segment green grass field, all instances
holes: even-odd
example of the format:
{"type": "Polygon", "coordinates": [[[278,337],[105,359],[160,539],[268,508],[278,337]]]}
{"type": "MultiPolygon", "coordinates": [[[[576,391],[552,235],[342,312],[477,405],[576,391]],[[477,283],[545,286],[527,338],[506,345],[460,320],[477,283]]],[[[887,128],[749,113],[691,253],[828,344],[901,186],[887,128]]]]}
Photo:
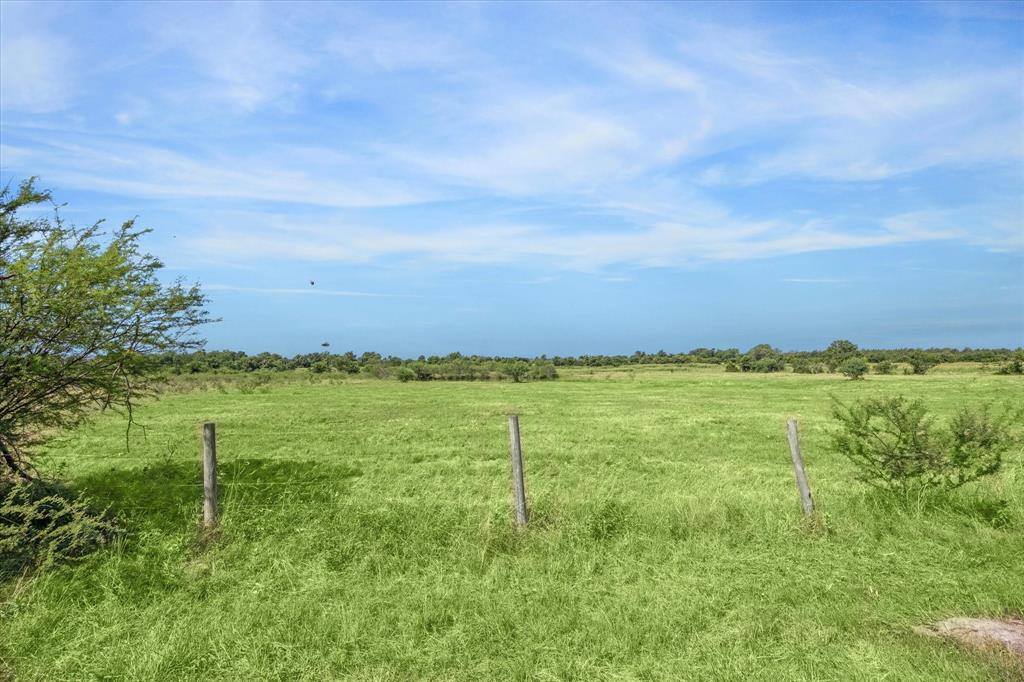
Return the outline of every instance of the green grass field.
{"type": "Polygon", "coordinates": [[[172,393],[141,409],[126,452],[124,421],[113,414],[54,443],[42,460],[47,471],[59,473],[121,516],[130,533],[116,545],[78,563],[5,585],[0,606],[0,670],[22,680],[134,679],[569,680],[1016,680],[1009,660],[916,636],[911,626],[955,615],[994,615],[1024,611],[1024,455],[1015,451],[998,480],[949,495],[891,501],[854,482],[851,467],[828,449],[830,399],[897,393],[922,398],[942,416],[964,401],[1024,402],[1024,380],[965,372],[846,381],[836,376],[738,375],[702,369],[570,370],[554,383],[461,383],[333,382],[297,375],[262,386],[172,393]],[[218,541],[203,548],[197,541],[200,422],[217,422],[223,521],[218,541]],[[520,413],[532,525],[522,533],[512,526],[506,418],[508,412],[520,413]],[[811,485],[824,520],[817,531],[803,525],[785,437],[785,417],[798,416],[811,485]]]}

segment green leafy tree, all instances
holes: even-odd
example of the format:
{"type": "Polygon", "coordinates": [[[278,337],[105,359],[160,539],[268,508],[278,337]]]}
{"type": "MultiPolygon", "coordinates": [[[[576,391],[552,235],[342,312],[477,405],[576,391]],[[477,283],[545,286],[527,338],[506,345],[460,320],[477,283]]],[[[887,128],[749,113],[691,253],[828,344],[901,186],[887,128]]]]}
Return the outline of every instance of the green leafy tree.
{"type": "Polygon", "coordinates": [[[750,349],[741,359],[740,368],[745,372],[755,372],[768,373],[785,371],[785,361],[780,351],[769,344],[758,344],[750,349]]]}
{"type": "Polygon", "coordinates": [[[866,358],[859,356],[847,358],[839,367],[840,372],[852,380],[862,379],[869,371],[869,364],[866,358]]]}
{"type": "Polygon", "coordinates": [[[508,364],[505,371],[510,378],[515,382],[522,382],[528,375],[530,371],[530,367],[524,362],[520,361],[516,361],[508,364]]]}
{"type": "Polygon", "coordinates": [[[911,372],[916,375],[924,375],[934,366],[939,363],[935,358],[920,352],[911,354],[907,357],[907,361],[910,365],[911,372]]]}
{"type": "Polygon", "coordinates": [[[825,361],[831,372],[835,372],[847,359],[858,354],[859,350],[858,346],[852,342],[844,339],[839,339],[832,342],[825,351],[825,361]]]}
{"type": "Polygon", "coordinates": [[[165,285],[157,277],[163,263],[141,250],[140,239],[148,231],[136,228],[132,220],[104,233],[102,221],[81,229],[65,223],[56,210],[40,217],[37,205],[53,204],[48,192],[37,190],[32,179],[13,191],[9,185],[0,192],[0,372],[0,455],[8,473],[31,479],[31,470],[26,449],[58,429],[71,428],[85,421],[99,409],[123,410],[131,424],[132,409],[141,398],[152,393],[158,380],[154,372],[163,353],[195,349],[203,343],[194,334],[195,327],[211,320],[203,308],[205,300],[196,286],[187,287],[180,281],[165,285]]]}

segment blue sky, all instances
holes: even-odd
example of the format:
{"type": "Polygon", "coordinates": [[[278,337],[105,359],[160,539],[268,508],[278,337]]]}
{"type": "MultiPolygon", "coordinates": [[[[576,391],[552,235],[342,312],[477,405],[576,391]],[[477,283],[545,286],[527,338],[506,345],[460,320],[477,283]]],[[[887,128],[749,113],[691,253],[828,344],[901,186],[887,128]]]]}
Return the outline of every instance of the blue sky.
{"type": "Polygon", "coordinates": [[[331,349],[392,353],[579,354],[749,346],[766,341],[788,350],[821,347],[839,336],[869,347],[1024,345],[1024,3],[625,4],[23,3],[0,3],[0,175],[4,181],[38,174],[76,223],[131,218],[154,230],[146,245],[167,262],[167,275],[202,283],[221,322],[207,329],[209,347],[292,353],[331,349]]]}

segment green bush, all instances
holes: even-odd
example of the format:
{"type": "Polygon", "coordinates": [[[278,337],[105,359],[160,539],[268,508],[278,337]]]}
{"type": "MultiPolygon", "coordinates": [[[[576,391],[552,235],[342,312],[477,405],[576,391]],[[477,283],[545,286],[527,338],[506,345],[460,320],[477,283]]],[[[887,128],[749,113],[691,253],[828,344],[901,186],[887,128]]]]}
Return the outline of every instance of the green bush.
{"type": "Polygon", "coordinates": [[[852,380],[862,379],[869,372],[869,366],[868,362],[864,357],[858,356],[847,358],[839,367],[840,372],[852,380]]]}
{"type": "Polygon", "coordinates": [[[785,361],[780,351],[767,344],[760,344],[750,349],[741,359],[740,368],[745,372],[768,373],[785,371],[785,361]]]}
{"type": "Polygon", "coordinates": [[[882,360],[874,365],[873,369],[875,373],[883,375],[892,375],[895,369],[895,365],[889,360],[882,360]]]}
{"type": "Polygon", "coordinates": [[[819,362],[813,362],[809,360],[800,358],[802,359],[797,359],[792,362],[792,372],[799,374],[819,374],[827,372],[827,367],[823,364],[819,362]]]}
{"type": "Polygon", "coordinates": [[[906,359],[910,366],[910,373],[917,375],[921,375],[925,374],[938,363],[933,358],[920,354],[913,354],[906,359]]]}
{"type": "Polygon", "coordinates": [[[1004,375],[1019,375],[1024,374],[1024,352],[1017,352],[1008,363],[1000,367],[997,373],[1004,375]]]}
{"type": "Polygon", "coordinates": [[[785,370],[785,360],[780,356],[775,356],[752,361],[744,361],[742,366],[744,371],[750,372],[763,373],[781,372],[785,370]]]}
{"type": "Polygon", "coordinates": [[[987,405],[960,408],[946,425],[937,425],[920,400],[909,401],[902,396],[863,399],[847,408],[836,401],[833,412],[841,427],[833,435],[833,447],[858,467],[856,478],[874,487],[890,490],[904,490],[918,486],[955,488],[1000,471],[1003,456],[1017,441],[1011,430],[1014,416],[1008,412],[996,417],[987,405]]]}
{"type": "Polygon", "coordinates": [[[87,501],[57,484],[39,481],[14,481],[0,479],[0,578],[14,574],[27,567],[44,568],[56,563],[76,559],[98,548],[114,537],[118,530],[114,521],[91,508],[87,501]]]}
{"type": "Polygon", "coordinates": [[[413,369],[406,366],[402,366],[397,369],[396,376],[401,383],[409,382],[417,379],[417,372],[413,369]]]}
{"type": "Polygon", "coordinates": [[[525,362],[519,361],[515,361],[507,364],[503,372],[515,382],[521,382],[528,377],[531,368],[525,362]]]}
{"type": "Polygon", "coordinates": [[[547,362],[549,363],[536,363],[531,366],[529,377],[536,380],[552,380],[558,377],[557,371],[553,363],[547,362]]]}

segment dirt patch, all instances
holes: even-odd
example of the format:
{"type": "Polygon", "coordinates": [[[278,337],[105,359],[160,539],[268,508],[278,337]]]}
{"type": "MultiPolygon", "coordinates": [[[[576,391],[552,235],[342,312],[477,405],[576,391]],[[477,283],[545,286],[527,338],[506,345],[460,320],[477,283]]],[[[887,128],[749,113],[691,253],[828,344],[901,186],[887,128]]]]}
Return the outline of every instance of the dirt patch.
{"type": "Polygon", "coordinates": [[[932,624],[914,628],[915,632],[928,636],[950,638],[972,647],[987,650],[1005,650],[1024,662],[1024,621],[1015,618],[1001,619],[971,618],[961,617],[948,619],[932,624]]]}

